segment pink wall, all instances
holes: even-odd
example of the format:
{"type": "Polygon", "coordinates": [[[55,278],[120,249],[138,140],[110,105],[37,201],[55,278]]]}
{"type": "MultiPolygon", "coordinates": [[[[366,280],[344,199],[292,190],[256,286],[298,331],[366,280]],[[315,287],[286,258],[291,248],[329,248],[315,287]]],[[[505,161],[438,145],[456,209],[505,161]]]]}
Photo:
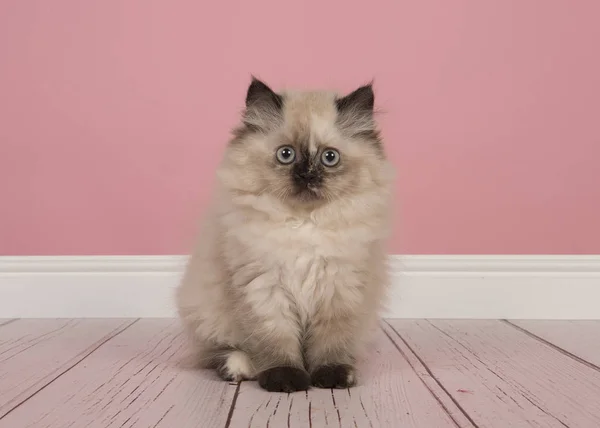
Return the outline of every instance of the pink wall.
{"type": "Polygon", "coordinates": [[[559,1],[507,0],[502,1],[308,0],[146,1],[2,0],[0,8],[0,254],[165,254],[186,252],[195,217],[205,204],[216,163],[240,108],[251,71],[275,86],[333,86],[345,91],[375,76],[379,106],[387,112],[381,119],[390,156],[399,168],[398,199],[403,205],[391,251],[401,253],[600,253],[600,1],[559,1]]]}

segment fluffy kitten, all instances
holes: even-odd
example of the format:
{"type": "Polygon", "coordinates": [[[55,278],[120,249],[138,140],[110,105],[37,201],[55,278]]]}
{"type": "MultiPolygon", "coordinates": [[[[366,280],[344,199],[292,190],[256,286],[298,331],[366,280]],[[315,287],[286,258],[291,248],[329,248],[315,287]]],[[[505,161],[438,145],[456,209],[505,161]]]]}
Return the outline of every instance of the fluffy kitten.
{"type": "Polygon", "coordinates": [[[374,95],[371,85],[363,86],[343,98],[328,92],[276,93],[254,78],[248,89],[242,125],[236,129],[218,171],[218,187],[210,215],[192,256],[177,294],[179,313],[199,349],[202,365],[216,369],[225,380],[256,379],[265,390],[290,392],[308,389],[310,385],[327,388],[347,388],[356,383],[355,364],[372,327],[376,326],[380,307],[388,281],[384,243],[387,233],[391,181],[392,175],[373,118],[374,95]]]}

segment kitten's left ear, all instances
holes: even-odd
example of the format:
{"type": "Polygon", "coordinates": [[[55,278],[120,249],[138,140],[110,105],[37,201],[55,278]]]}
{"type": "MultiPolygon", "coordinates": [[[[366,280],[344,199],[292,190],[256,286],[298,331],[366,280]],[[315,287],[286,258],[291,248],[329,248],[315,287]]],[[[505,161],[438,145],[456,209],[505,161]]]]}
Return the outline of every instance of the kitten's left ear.
{"type": "Polygon", "coordinates": [[[340,113],[346,113],[350,112],[367,114],[368,115],[372,115],[374,110],[374,94],[372,84],[371,82],[370,84],[362,86],[343,98],[338,98],[336,101],[336,107],[340,113]]]}

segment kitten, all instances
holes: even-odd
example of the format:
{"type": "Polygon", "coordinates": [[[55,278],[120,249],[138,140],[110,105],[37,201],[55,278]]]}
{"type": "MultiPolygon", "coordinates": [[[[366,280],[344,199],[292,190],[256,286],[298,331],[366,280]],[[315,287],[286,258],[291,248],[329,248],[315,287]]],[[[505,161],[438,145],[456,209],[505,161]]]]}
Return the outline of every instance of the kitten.
{"type": "Polygon", "coordinates": [[[313,386],[327,388],[348,388],[356,383],[356,363],[372,328],[377,326],[378,314],[388,282],[385,246],[387,232],[392,174],[373,118],[374,96],[371,85],[363,86],[343,98],[328,92],[277,93],[254,77],[248,89],[242,123],[236,130],[218,170],[218,186],[210,215],[191,258],[177,295],[179,314],[197,346],[202,366],[216,369],[222,378],[232,381],[257,378],[260,386],[269,391],[293,392],[313,386]]]}

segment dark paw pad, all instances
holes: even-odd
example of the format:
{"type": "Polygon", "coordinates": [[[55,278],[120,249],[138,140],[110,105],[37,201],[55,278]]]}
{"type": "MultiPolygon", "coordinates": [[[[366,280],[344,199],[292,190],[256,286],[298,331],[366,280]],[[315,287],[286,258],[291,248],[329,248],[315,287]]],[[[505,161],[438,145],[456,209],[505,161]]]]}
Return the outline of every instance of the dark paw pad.
{"type": "Polygon", "coordinates": [[[302,369],[291,367],[276,367],[267,370],[259,374],[258,379],[259,385],[264,389],[271,392],[291,392],[308,390],[310,383],[310,378],[307,372],[302,369]]]}
{"type": "Polygon", "coordinates": [[[322,366],[317,368],[312,375],[312,385],[321,388],[348,388],[355,385],[355,372],[352,366],[340,364],[333,364],[322,366]]]}

